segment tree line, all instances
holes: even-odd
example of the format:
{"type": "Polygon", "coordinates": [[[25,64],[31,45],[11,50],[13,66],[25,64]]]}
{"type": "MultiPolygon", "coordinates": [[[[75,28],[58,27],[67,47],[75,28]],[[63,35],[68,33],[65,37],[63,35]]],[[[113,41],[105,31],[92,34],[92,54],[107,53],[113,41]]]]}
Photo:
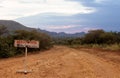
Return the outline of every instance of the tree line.
{"type": "Polygon", "coordinates": [[[78,44],[82,45],[87,44],[109,44],[107,45],[114,44],[120,44],[120,32],[114,32],[110,31],[112,32],[107,32],[103,30],[99,29],[97,30],[91,30],[87,32],[89,33],[86,33],[83,37],[75,38],[61,38],[63,39],[59,38],[54,39],[54,40],[56,44],[71,45],[78,44]]]}

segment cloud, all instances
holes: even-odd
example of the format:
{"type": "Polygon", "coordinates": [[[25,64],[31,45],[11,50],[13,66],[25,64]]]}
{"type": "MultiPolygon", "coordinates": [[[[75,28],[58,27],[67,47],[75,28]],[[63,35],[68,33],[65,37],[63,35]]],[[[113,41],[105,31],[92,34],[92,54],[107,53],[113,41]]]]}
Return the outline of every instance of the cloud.
{"type": "Polygon", "coordinates": [[[36,3],[37,4],[42,3],[46,3],[48,1],[46,0],[33,0],[35,1],[31,0],[19,0],[18,2],[27,4],[25,3],[33,3],[31,4],[36,3]]]}
{"type": "Polygon", "coordinates": [[[95,7],[97,8],[97,11],[93,13],[87,14],[86,13],[84,14],[79,13],[74,15],[70,15],[68,16],[56,13],[55,14],[53,13],[45,13],[32,16],[23,18],[24,19],[19,19],[17,20],[27,26],[36,27],[40,27],[40,28],[49,30],[54,31],[67,31],[65,32],[70,31],[68,32],[73,31],[73,32],[76,31],[85,30],[85,28],[97,28],[109,30],[115,30],[113,31],[120,30],[120,26],[119,28],[120,22],[119,24],[120,16],[120,11],[117,9],[120,9],[120,7],[116,7],[111,4],[111,7],[109,4],[109,8],[107,3],[106,5],[100,4],[103,5],[99,7],[95,7]],[[81,25],[76,27],[63,29],[60,29],[62,25],[63,26],[73,26],[75,25],[81,25]],[[55,27],[50,27],[52,26],[57,26],[55,27]],[[81,28],[80,26],[81,26],[83,27],[81,28]],[[37,21],[34,21],[35,20],[37,21]]]}
{"type": "Polygon", "coordinates": [[[94,0],[66,0],[69,1],[77,2],[85,6],[94,7],[98,6],[100,4],[96,4],[96,1],[94,0]]]}
{"type": "Polygon", "coordinates": [[[88,32],[90,30],[101,29],[97,27],[91,27],[79,25],[74,24],[72,25],[65,25],[53,26],[54,25],[49,26],[51,25],[47,26],[48,25],[44,26],[47,28],[44,28],[49,30],[49,31],[62,32],[70,33],[83,32],[88,32]]]}
{"type": "Polygon", "coordinates": [[[81,28],[72,30],[72,33],[79,32],[86,32],[86,33],[90,30],[94,30],[99,29],[101,28],[89,27],[79,27],[81,28]]]}
{"type": "Polygon", "coordinates": [[[103,3],[107,1],[108,0],[95,0],[96,3],[103,3]]]}
{"type": "Polygon", "coordinates": [[[83,5],[78,3],[78,2],[67,1],[63,0],[46,0],[48,1],[44,0],[4,0],[3,2],[2,0],[1,6],[3,6],[3,8],[0,8],[0,12],[3,12],[1,13],[0,14],[1,19],[13,19],[21,17],[29,16],[41,13],[45,13],[49,12],[60,13],[67,15],[71,15],[79,13],[82,14],[87,14],[95,12],[95,8],[83,6],[83,5]],[[16,16],[16,14],[20,15],[21,16],[16,16]],[[9,15],[13,15],[13,16],[7,16],[9,15]],[[15,17],[14,15],[15,14],[15,17]]]}
{"type": "MultiPolygon", "coordinates": [[[[86,31],[90,29],[103,29],[108,30],[119,31],[120,29],[120,21],[119,23],[120,17],[120,10],[119,12],[120,6],[120,0],[114,0],[116,1],[110,0],[56,0],[56,2],[52,2],[55,0],[49,0],[44,4],[47,5],[49,4],[49,10],[44,6],[47,11],[43,12],[43,10],[42,9],[42,14],[38,11],[34,11],[39,13],[40,14],[29,18],[24,18],[19,22],[23,23],[28,26],[40,26],[40,28],[47,29],[52,31],[56,31],[58,32],[62,31],[69,32],[78,32],[83,30],[86,31]],[[43,14],[47,12],[50,13],[55,13],[57,14],[49,15],[43,14]],[[76,25],[81,25],[79,26],[74,26],[76,25]],[[35,22],[33,21],[36,20],[35,22]],[[49,28],[48,26],[49,24],[49,28]],[[62,9],[63,8],[65,9],[62,9]]],[[[31,3],[29,3],[26,5],[31,5],[31,3]]],[[[26,11],[28,11],[27,9],[26,7],[26,11]]],[[[29,12],[32,13],[34,12],[29,12]]],[[[36,4],[35,2],[34,4],[36,4]]],[[[28,14],[27,12],[26,14],[28,14]]],[[[30,13],[29,15],[31,15],[30,13]]]]}
{"type": "Polygon", "coordinates": [[[76,27],[76,25],[71,25],[63,26],[65,25],[61,26],[47,26],[48,29],[54,29],[52,30],[56,29],[54,30],[64,29],[68,29],[76,27]]]}

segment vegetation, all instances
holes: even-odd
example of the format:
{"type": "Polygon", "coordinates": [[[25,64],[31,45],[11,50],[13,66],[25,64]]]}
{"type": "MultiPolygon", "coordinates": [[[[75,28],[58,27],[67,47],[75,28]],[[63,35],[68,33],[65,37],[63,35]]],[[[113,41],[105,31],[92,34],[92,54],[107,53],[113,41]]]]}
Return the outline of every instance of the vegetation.
{"type": "Polygon", "coordinates": [[[8,33],[7,28],[3,26],[0,26],[0,58],[4,58],[14,56],[20,54],[22,54],[24,52],[24,48],[18,48],[20,47],[16,48],[14,46],[14,40],[18,40],[16,39],[21,40],[38,40],[40,43],[40,47],[37,49],[33,49],[29,48],[28,51],[29,52],[34,52],[44,49],[42,50],[48,49],[53,46],[52,45],[51,43],[52,41],[51,37],[44,33],[38,32],[36,30],[28,31],[22,30],[18,30],[14,32],[10,35],[11,34],[7,35],[4,36],[5,33],[8,33]]]}
{"type": "Polygon", "coordinates": [[[86,34],[85,38],[84,36],[82,43],[83,41],[83,45],[84,43],[89,44],[109,44],[120,43],[120,33],[118,32],[106,32],[102,30],[92,30],[87,33],[89,34],[86,34]]]}
{"type": "Polygon", "coordinates": [[[21,54],[25,53],[24,52],[24,48],[15,48],[13,44],[14,44],[14,40],[37,40],[41,43],[40,44],[38,49],[34,49],[30,48],[29,47],[28,52],[36,52],[43,49],[43,50],[48,49],[54,44],[61,45],[68,45],[74,47],[86,47],[99,48],[113,50],[120,50],[120,32],[106,32],[103,30],[90,30],[85,36],[77,38],[72,37],[66,38],[68,37],[62,38],[55,38],[51,39],[51,37],[46,34],[41,32],[37,32],[36,30],[29,31],[23,30],[17,30],[11,34],[9,32],[6,27],[2,25],[1,27],[0,25],[0,58],[4,58],[13,56],[21,54]]]}
{"type": "Polygon", "coordinates": [[[64,38],[60,39],[60,38],[55,40],[56,45],[57,44],[68,45],[74,47],[79,47],[77,46],[82,47],[86,47],[99,48],[113,50],[120,50],[120,32],[106,32],[103,30],[92,30],[88,31],[88,32],[84,37],[76,38],[64,38]]]}

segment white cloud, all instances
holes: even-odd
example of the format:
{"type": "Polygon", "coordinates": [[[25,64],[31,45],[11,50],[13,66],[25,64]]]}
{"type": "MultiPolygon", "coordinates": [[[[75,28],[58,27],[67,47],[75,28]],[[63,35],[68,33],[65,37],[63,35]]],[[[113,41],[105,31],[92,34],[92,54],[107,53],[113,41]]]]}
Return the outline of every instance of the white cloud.
{"type": "Polygon", "coordinates": [[[0,7],[0,18],[3,19],[14,19],[20,17],[28,16],[37,14],[42,13],[50,12],[61,13],[68,15],[70,15],[80,13],[90,13],[95,11],[95,9],[91,7],[86,7],[79,3],[70,1],[60,0],[5,0],[1,2],[0,5],[0,6],[4,6],[2,7],[0,7]]]}
{"type": "Polygon", "coordinates": [[[86,27],[82,29],[78,32],[86,32],[86,33],[90,30],[96,30],[100,28],[94,28],[86,27]]]}
{"type": "Polygon", "coordinates": [[[95,0],[96,3],[104,3],[110,0],[95,0]]]}
{"type": "Polygon", "coordinates": [[[65,25],[61,26],[49,26],[46,28],[51,29],[67,29],[76,27],[75,25],[71,25],[63,26],[65,25]]]}
{"type": "Polygon", "coordinates": [[[79,25],[74,24],[76,25],[72,24],[74,25],[45,25],[45,28],[43,29],[47,29],[49,31],[62,32],[71,33],[82,32],[86,32],[86,33],[90,30],[92,30],[101,29],[97,27],[91,27],[79,25]]]}

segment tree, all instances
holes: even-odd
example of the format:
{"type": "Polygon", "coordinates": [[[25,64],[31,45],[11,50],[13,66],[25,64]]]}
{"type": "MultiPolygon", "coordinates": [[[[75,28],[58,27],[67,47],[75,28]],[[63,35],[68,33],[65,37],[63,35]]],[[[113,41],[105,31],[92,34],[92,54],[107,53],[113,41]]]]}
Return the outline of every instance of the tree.
{"type": "Polygon", "coordinates": [[[100,35],[105,33],[105,31],[103,30],[90,30],[85,36],[83,40],[84,43],[93,43],[98,44],[102,43],[102,41],[100,37],[100,35]]]}
{"type": "Polygon", "coordinates": [[[100,37],[102,41],[102,43],[108,44],[112,44],[117,42],[117,37],[114,32],[107,32],[105,33],[100,35],[100,37]]]}

